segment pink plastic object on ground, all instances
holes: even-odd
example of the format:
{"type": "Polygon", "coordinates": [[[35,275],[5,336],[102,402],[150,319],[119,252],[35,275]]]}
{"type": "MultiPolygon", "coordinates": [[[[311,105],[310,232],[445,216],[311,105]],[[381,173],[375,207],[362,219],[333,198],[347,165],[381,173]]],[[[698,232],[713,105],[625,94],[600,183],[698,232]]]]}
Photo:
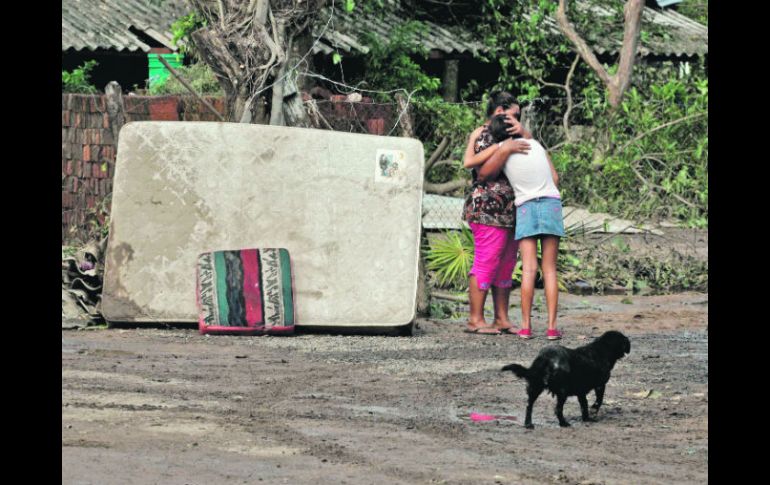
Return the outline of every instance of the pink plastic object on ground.
{"type": "Polygon", "coordinates": [[[475,422],[486,421],[491,421],[499,419],[514,420],[518,419],[514,416],[496,415],[480,414],[482,413],[470,412],[470,419],[475,422]]]}

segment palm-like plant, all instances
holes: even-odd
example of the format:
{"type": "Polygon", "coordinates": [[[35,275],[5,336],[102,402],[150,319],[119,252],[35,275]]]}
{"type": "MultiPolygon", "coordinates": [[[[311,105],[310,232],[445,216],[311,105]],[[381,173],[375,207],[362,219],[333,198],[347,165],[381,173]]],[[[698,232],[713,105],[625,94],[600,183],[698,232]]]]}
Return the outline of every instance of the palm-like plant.
{"type": "Polygon", "coordinates": [[[467,277],[472,265],[474,254],[473,236],[469,228],[463,226],[460,231],[447,231],[442,237],[436,238],[429,242],[426,254],[427,268],[436,272],[439,284],[443,286],[452,286],[458,288],[467,288],[467,277]]]}

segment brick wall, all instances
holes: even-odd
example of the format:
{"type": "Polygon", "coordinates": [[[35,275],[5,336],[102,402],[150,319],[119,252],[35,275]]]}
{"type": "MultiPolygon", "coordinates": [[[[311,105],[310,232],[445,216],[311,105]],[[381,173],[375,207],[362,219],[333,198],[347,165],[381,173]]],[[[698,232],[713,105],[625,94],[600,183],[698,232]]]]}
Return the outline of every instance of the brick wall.
{"type": "MultiPolygon", "coordinates": [[[[116,156],[116,147],[111,128],[104,95],[87,95],[62,93],[62,244],[77,244],[91,237],[108,214],[116,156]]],[[[126,121],[172,120],[219,121],[198,99],[185,96],[123,96],[126,121]]],[[[217,98],[206,98],[220,113],[224,112],[224,100],[217,98]]]]}

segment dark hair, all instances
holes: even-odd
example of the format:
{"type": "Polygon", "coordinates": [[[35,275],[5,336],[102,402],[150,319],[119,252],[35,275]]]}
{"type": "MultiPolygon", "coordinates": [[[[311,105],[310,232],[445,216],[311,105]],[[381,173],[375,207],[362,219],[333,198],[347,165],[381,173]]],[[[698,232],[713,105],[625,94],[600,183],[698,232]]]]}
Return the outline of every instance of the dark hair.
{"type": "Polygon", "coordinates": [[[506,130],[512,126],[510,123],[506,122],[506,115],[502,115],[497,115],[492,118],[489,125],[489,131],[491,135],[495,142],[500,142],[512,136],[506,130]]]}
{"type": "Polygon", "coordinates": [[[503,107],[504,110],[513,105],[519,105],[519,103],[515,97],[510,93],[506,91],[497,91],[490,94],[487,110],[487,117],[490,118],[498,107],[503,107]]]}

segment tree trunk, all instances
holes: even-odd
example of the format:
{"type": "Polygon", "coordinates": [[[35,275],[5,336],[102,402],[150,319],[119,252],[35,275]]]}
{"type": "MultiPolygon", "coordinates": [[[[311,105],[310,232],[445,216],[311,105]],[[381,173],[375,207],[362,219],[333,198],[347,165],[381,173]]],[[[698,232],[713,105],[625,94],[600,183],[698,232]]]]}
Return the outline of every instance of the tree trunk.
{"type": "Polygon", "coordinates": [[[114,145],[117,150],[118,144],[119,131],[125,123],[125,110],[122,95],[122,88],[116,81],[110,81],[105,88],[106,100],[106,107],[110,126],[114,141],[114,145]]]}
{"type": "Polygon", "coordinates": [[[395,96],[397,102],[399,113],[399,123],[401,130],[401,136],[404,137],[414,138],[413,122],[411,110],[406,97],[401,93],[396,93],[395,96]]]}
{"type": "Polygon", "coordinates": [[[443,92],[443,99],[448,102],[456,102],[458,98],[459,65],[459,60],[453,59],[444,60],[444,72],[442,84],[443,92]]]}
{"type": "Polygon", "coordinates": [[[191,34],[201,59],[213,70],[225,94],[226,116],[227,121],[251,123],[292,124],[307,126],[307,115],[303,113],[302,99],[290,78],[297,76],[292,70],[297,62],[286,58],[302,59],[311,43],[307,42],[300,46],[296,56],[291,55],[292,40],[299,35],[311,31],[314,18],[325,4],[325,0],[309,0],[289,2],[270,0],[188,0],[194,9],[206,19],[206,25],[191,34]],[[265,112],[268,99],[272,100],[269,114],[265,112]]]}

